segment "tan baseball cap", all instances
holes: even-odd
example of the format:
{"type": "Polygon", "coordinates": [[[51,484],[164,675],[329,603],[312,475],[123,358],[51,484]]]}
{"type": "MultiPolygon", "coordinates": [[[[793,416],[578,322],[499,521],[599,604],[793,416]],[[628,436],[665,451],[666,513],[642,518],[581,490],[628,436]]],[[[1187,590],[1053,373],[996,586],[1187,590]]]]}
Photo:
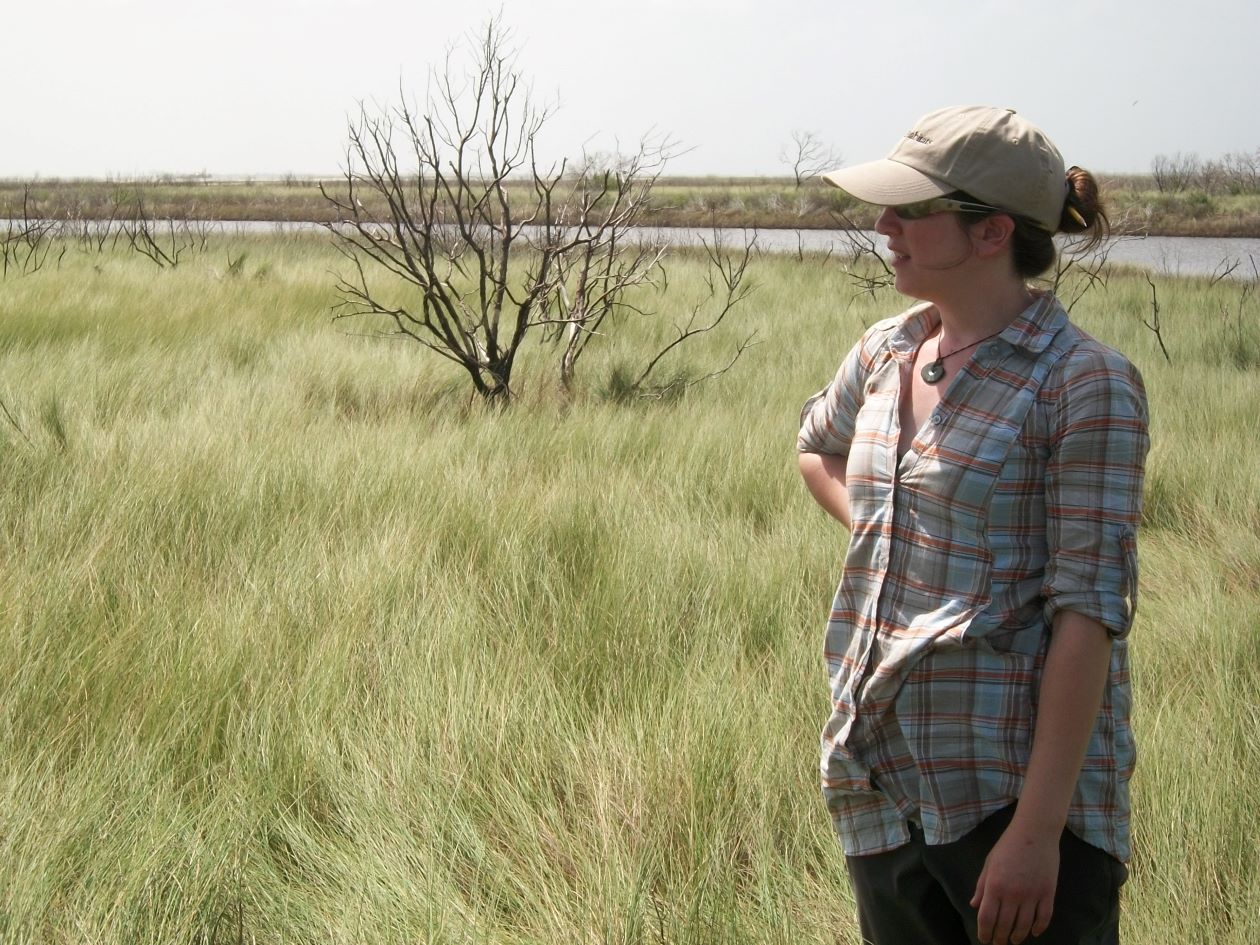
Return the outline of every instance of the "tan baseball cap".
{"type": "Polygon", "coordinates": [[[904,204],[962,191],[983,202],[1027,218],[1052,233],[1058,230],[1068,186],[1062,155],[1042,132],[1011,109],[982,106],[961,106],[937,110],[922,117],[889,154],[888,158],[830,172],[822,179],[866,202],[884,206],[904,204]]]}

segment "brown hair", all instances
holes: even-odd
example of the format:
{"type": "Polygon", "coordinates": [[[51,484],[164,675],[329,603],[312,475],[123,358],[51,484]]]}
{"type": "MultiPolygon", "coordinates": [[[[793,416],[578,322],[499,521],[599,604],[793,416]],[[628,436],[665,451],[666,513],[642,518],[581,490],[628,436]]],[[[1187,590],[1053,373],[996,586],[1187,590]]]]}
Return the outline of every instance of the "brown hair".
{"type": "MultiPolygon", "coordinates": [[[[1084,234],[1084,238],[1075,244],[1075,249],[1080,252],[1094,249],[1106,239],[1110,233],[1109,222],[1100,197],[1097,181],[1089,171],[1074,165],[1066,171],[1067,191],[1057,231],[1068,234],[1084,234]]],[[[1016,225],[1012,235],[1012,257],[1016,273],[1023,278],[1033,278],[1042,274],[1054,264],[1057,254],[1052,234],[1026,218],[1009,213],[1016,225]]],[[[970,211],[960,215],[965,223],[973,222],[990,215],[992,211],[970,211]]],[[[952,197],[980,203],[974,196],[955,193],[952,197]]]]}

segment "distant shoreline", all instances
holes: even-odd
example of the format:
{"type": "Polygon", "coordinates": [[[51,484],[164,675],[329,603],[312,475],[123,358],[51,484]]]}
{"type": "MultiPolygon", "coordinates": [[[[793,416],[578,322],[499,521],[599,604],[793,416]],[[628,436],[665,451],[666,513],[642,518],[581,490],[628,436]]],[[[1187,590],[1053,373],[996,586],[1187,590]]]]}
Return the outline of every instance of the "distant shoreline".
{"type": "MultiPolygon", "coordinates": [[[[321,185],[334,194],[345,187],[343,179],[302,177],[222,179],[205,176],[180,177],[164,176],[135,179],[0,179],[0,218],[36,218],[90,220],[125,219],[141,213],[153,219],[326,223],[338,219],[333,208],[320,192],[321,185]]],[[[666,227],[714,227],[807,230],[872,227],[876,210],[814,180],[796,188],[790,178],[704,177],[662,177],[655,183],[645,224],[666,227]]],[[[1188,188],[1172,192],[1159,190],[1153,177],[1137,175],[1102,177],[1114,231],[1125,235],[1260,238],[1260,192],[1214,193],[1188,188]]],[[[523,201],[530,195],[524,182],[519,183],[523,201]]]]}

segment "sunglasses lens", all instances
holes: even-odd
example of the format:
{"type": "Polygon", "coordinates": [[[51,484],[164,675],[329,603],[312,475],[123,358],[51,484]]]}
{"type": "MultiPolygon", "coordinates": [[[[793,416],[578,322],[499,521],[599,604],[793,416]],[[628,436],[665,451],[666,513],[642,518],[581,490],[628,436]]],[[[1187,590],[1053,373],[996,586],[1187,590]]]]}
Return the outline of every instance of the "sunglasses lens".
{"type": "Polygon", "coordinates": [[[894,208],[897,215],[905,219],[917,220],[927,216],[932,212],[928,202],[921,201],[894,208]]]}

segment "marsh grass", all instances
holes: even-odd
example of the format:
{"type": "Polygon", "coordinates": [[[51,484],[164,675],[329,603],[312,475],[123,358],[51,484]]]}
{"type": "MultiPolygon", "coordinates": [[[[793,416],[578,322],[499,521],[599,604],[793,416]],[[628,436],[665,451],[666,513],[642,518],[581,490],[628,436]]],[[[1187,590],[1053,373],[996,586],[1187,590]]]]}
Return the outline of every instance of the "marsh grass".
{"type": "MultiPolygon", "coordinates": [[[[0,395],[18,425],[0,422],[0,661],[0,939],[15,942],[858,942],[843,865],[816,788],[816,734],[827,707],[819,635],[845,540],[807,500],[794,475],[792,444],[799,402],[827,380],[862,327],[900,307],[892,293],[858,298],[837,262],[763,256],[748,307],[686,355],[692,366],[712,363],[752,329],[763,339],[732,371],[669,402],[616,402],[606,380],[669,324],[632,319],[588,354],[576,398],[559,396],[549,350],[531,349],[518,405],[503,413],[472,403],[458,375],[438,358],[329,318],[337,257],[321,238],[235,239],[166,272],[131,254],[67,255],[62,268],[0,283],[0,395]]],[[[1260,373],[1231,355],[1225,337],[1260,330],[1260,309],[1231,285],[1157,279],[1170,364],[1140,321],[1150,305],[1145,278],[1118,273],[1076,307],[1079,321],[1136,360],[1150,387],[1153,431],[1139,616],[1133,638],[1141,761],[1135,787],[1137,836],[1124,918],[1126,940],[1250,944],[1260,933],[1254,785],[1260,777],[1260,498],[1253,445],[1260,373]]],[[[677,265],[670,290],[685,298],[703,291],[697,262],[677,265]]]]}

